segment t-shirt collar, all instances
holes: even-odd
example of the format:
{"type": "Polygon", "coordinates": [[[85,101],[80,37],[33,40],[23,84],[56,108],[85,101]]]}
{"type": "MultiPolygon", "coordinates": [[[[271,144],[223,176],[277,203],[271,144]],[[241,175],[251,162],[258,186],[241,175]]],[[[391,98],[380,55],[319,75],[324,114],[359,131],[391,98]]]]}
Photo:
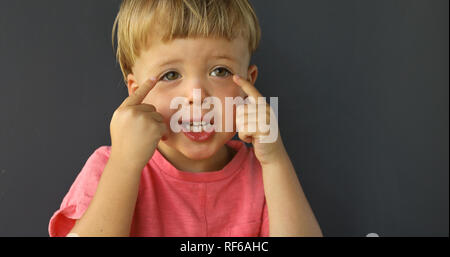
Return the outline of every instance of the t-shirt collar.
{"type": "Polygon", "coordinates": [[[247,147],[242,141],[238,140],[229,140],[226,144],[237,151],[230,162],[225,165],[222,169],[217,171],[197,172],[193,172],[183,171],[179,170],[175,167],[161,154],[157,148],[156,148],[153,156],[150,161],[157,167],[165,174],[174,178],[191,182],[210,182],[224,179],[230,176],[239,170],[243,167],[243,162],[248,154],[249,149],[247,147]]]}

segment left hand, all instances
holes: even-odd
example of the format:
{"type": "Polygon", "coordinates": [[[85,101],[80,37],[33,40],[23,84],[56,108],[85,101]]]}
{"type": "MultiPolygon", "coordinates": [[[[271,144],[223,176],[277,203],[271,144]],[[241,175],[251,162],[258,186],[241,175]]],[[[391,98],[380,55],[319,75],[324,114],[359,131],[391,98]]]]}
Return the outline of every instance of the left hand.
{"type": "Polygon", "coordinates": [[[279,131],[276,117],[270,105],[264,100],[262,105],[258,100],[263,95],[248,81],[234,74],[233,80],[247,95],[249,97],[253,97],[254,101],[248,98],[248,104],[237,106],[236,111],[236,126],[238,130],[238,135],[241,140],[247,143],[252,143],[255,155],[262,165],[268,164],[278,159],[278,158],[283,152],[284,148],[279,131]],[[260,115],[265,115],[266,119],[266,124],[271,124],[269,131],[261,131],[258,121],[259,120],[258,114],[258,110],[265,113],[259,114],[260,115]],[[244,108],[242,115],[239,115],[238,108],[244,108]],[[273,130],[270,138],[269,135],[272,129],[276,129],[276,135],[273,130]],[[253,123],[253,131],[249,129],[251,123],[253,123]],[[265,137],[265,140],[270,139],[269,142],[262,141],[265,137]],[[275,135],[275,139],[271,137],[275,135]]]}

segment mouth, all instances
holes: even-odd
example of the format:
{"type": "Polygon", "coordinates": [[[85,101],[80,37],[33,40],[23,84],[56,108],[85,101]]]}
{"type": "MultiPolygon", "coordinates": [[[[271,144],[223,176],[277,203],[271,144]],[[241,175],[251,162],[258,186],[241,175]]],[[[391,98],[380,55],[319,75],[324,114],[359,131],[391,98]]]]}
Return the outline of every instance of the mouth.
{"type": "Polygon", "coordinates": [[[209,122],[201,120],[184,120],[186,121],[179,120],[179,125],[181,125],[183,134],[190,140],[198,143],[208,141],[215,133],[214,118],[212,118],[209,122]]]}
{"type": "Polygon", "coordinates": [[[203,132],[210,132],[215,129],[214,128],[214,118],[212,118],[209,122],[201,120],[196,120],[194,121],[193,119],[189,120],[184,120],[186,121],[180,120],[179,119],[178,124],[182,126],[183,130],[183,132],[198,132],[196,133],[203,132]]]}

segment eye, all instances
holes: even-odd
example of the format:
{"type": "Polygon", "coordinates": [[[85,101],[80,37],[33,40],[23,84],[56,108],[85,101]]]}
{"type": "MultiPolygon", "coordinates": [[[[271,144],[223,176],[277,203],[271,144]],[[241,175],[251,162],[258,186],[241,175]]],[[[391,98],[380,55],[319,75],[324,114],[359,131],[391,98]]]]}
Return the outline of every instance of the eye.
{"type": "Polygon", "coordinates": [[[219,67],[217,68],[211,72],[212,77],[213,76],[224,77],[232,75],[232,74],[228,69],[221,67],[219,67]]]}
{"type": "Polygon", "coordinates": [[[166,81],[170,81],[178,79],[180,76],[181,75],[177,72],[171,71],[163,75],[162,79],[166,81]]]}

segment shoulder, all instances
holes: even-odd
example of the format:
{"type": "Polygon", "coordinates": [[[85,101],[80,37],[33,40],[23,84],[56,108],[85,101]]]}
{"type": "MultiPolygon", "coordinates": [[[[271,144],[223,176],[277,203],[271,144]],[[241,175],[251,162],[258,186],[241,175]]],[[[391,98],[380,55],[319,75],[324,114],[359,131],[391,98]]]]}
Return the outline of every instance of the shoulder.
{"type": "Polygon", "coordinates": [[[105,145],[104,145],[95,149],[91,155],[90,159],[91,158],[109,158],[111,149],[111,146],[105,145]]]}
{"type": "Polygon", "coordinates": [[[83,167],[79,173],[78,177],[84,180],[88,178],[86,177],[93,178],[94,178],[98,180],[101,175],[101,174],[109,159],[111,146],[108,146],[104,145],[99,147],[92,151],[90,155],[86,161],[85,162],[83,167]]]}
{"type": "Polygon", "coordinates": [[[104,145],[97,148],[93,151],[87,160],[86,163],[91,165],[100,164],[106,163],[108,160],[110,155],[111,147],[109,146],[104,145]]]}

